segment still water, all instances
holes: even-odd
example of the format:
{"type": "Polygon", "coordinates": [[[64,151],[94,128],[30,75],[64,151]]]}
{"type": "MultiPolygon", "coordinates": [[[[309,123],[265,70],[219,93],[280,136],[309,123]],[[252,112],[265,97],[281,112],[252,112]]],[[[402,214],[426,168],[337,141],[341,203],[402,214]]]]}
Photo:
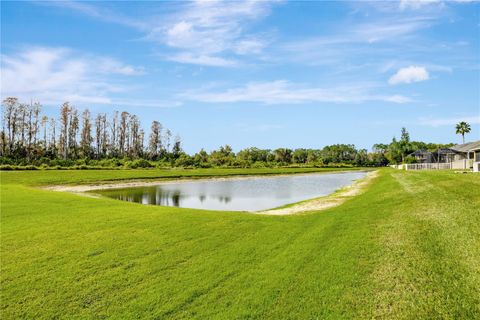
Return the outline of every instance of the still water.
{"type": "Polygon", "coordinates": [[[342,187],[349,185],[355,180],[364,177],[367,172],[349,172],[345,173],[291,175],[268,177],[252,177],[236,179],[208,179],[192,181],[160,183],[154,186],[103,190],[95,192],[104,196],[125,201],[156,205],[215,210],[240,211],[258,211],[277,207],[329,194],[342,187]]]}

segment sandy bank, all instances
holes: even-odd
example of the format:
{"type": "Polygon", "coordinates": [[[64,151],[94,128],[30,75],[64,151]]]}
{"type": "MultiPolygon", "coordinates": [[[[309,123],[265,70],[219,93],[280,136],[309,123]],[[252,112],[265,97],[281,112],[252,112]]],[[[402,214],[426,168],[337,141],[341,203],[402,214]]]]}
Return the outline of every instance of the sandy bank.
{"type": "MultiPolygon", "coordinates": [[[[195,178],[166,178],[147,181],[143,180],[131,181],[123,181],[102,183],[79,185],[54,185],[42,187],[42,189],[46,190],[76,193],[82,193],[90,191],[112,189],[119,189],[137,187],[144,187],[168,184],[173,184],[194,182],[203,181],[218,181],[233,180],[256,179],[274,178],[281,176],[288,176],[292,174],[269,174],[267,175],[249,175],[217,177],[204,177],[200,176],[195,178]]],[[[339,174],[351,172],[357,172],[355,171],[334,171],[332,172],[325,172],[297,173],[293,174],[296,176],[304,175],[327,174],[339,174]]]]}
{"type": "Polygon", "coordinates": [[[351,185],[341,189],[333,194],[319,198],[305,201],[288,207],[255,212],[255,214],[276,215],[289,215],[312,211],[319,211],[335,207],[340,205],[346,201],[364,192],[373,179],[375,179],[378,175],[378,171],[372,171],[367,173],[367,174],[364,178],[357,181],[351,185]]]}

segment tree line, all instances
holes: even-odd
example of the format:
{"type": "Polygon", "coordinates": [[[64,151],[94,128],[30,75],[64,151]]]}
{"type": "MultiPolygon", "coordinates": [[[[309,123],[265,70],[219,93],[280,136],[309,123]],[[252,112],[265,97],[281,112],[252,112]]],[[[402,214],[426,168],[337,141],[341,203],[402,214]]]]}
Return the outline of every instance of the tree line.
{"type": "Polygon", "coordinates": [[[158,121],[153,121],[147,143],[144,130],[138,116],[125,111],[121,112],[115,111],[110,115],[99,113],[93,118],[88,108],[80,112],[68,102],[61,104],[59,118],[50,118],[41,114],[42,105],[37,102],[28,104],[19,102],[16,97],[8,97],[2,101],[3,110],[2,127],[0,134],[0,155],[3,164],[48,164],[52,162],[71,166],[77,160],[96,160],[122,158],[131,159],[147,159],[155,161],[161,159],[177,158],[181,152],[181,138],[177,135],[172,140],[172,132],[158,121]]]}
{"type": "Polygon", "coordinates": [[[358,149],[352,144],[338,144],[326,146],[322,149],[288,148],[267,149],[247,148],[235,153],[228,144],[208,153],[203,149],[193,155],[189,155],[182,150],[180,136],[172,137],[172,132],[158,121],[153,120],[147,137],[138,116],[127,112],[99,113],[94,116],[86,109],[81,112],[67,102],[62,104],[58,118],[50,118],[41,114],[41,103],[22,104],[16,97],[10,97],[3,100],[2,130],[0,134],[0,164],[5,166],[31,166],[84,168],[95,167],[270,167],[281,166],[382,166],[399,163],[416,161],[409,154],[418,149],[433,150],[449,147],[454,144],[432,144],[421,142],[412,142],[406,129],[402,128],[400,139],[393,138],[389,144],[375,143],[370,153],[365,149],[358,149]]]}

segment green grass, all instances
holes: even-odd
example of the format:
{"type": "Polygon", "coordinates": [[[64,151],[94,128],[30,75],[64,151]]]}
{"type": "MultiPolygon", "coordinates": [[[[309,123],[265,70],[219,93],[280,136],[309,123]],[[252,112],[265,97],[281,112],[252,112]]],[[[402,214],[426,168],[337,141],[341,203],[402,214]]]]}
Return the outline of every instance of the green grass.
{"type": "Polygon", "coordinates": [[[480,175],[445,172],[408,172],[385,169],[366,192],[338,207],[322,212],[296,216],[269,216],[148,206],[102,198],[96,199],[64,193],[41,190],[32,186],[53,183],[85,183],[103,180],[259,173],[268,173],[273,170],[230,170],[159,171],[155,170],[1,172],[1,319],[81,318],[152,319],[176,318],[221,319],[337,319],[341,318],[418,319],[480,319],[480,175]]]}

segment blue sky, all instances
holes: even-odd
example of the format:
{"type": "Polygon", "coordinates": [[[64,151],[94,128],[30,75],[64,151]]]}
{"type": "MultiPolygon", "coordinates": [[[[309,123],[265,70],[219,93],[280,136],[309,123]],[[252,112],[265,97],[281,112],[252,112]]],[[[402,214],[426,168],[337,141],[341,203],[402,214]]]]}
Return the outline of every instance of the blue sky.
{"type": "Polygon", "coordinates": [[[454,124],[463,120],[472,124],[472,131],[467,140],[480,139],[480,3],[475,1],[413,1],[315,1],[293,1],[99,2],[1,2],[1,96],[19,96],[23,101],[37,100],[43,103],[45,113],[55,116],[62,101],[69,101],[79,109],[88,108],[93,112],[127,111],[139,115],[146,130],[154,118],[182,137],[185,151],[210,150],[229,143],[236,150],[251,146],[264,148],[291,147],[320,148],[327,144],[350,143],[366,149],[378,142],[389,142],[405,125],[413,139],[434,142],[461,142],[461,137],[455,135],[454,124]]]}

